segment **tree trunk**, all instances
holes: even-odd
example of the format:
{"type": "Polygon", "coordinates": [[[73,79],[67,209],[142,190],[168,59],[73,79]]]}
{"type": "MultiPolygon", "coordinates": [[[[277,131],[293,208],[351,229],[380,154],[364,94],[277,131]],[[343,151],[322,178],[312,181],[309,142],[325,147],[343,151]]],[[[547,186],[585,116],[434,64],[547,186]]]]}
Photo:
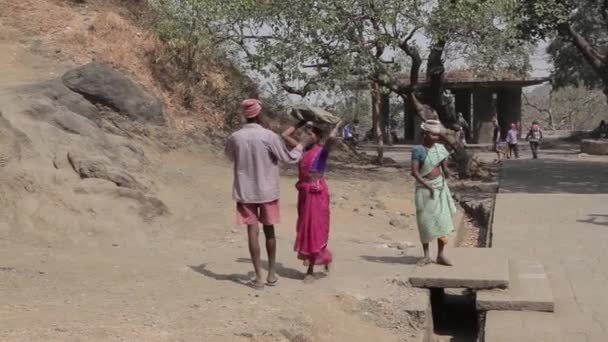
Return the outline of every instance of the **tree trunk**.
{"type": "MultiPolygon", "coordinates": [[[[412,65],[410,71],[410,84],[409,88],[400,89],[399,95],[406,97],[408,101],[418,117],[423,120],[435,119],[439,118],[442,123],[446,126],[451,127],[456,123],[456,117],[455,113],[447,114],[443,104],[443,82],[444,64],[442,59],[446,41],[441,39],[434,43],[428,58],[427,71],[427,77],[431,82],[429,94],[435,109],[420,102],[415,94],[418,84],[418,77],[422,61],[421,57],[417,48],[409,44],[409,40],[413,33],[400,44],[400,48],[412,59],[412,65]]],[[[459,166],[459,173],[461,177],[468,177],[471,162],[471,158],[462,144],[452,133],[445,136],[447,143],[455,150],[454,157],[459,166]]]]}
{"type": "Polygon", "coordinates": [[[457,138],[456,132],[452,130],[457,125],[457,119],[454,106],[453,107],[444,94],[444,74],[445,70],[443,58],[443,54],[446,44],[445,39],[438,39],[432,46],[427,63],[427,77],[430,81],[430,86],[427,95],[430,100],[430,104],[436,112],[441,122],[448,130],[442,136],[448,145],[450,145],[454,151],[453,158],[458,164],[460,178],[468,177],[469,173],[471,158],[461,140],[457,138]]]}
{"type": "Polygon", "coordinates": [[[382,92],[380,96],[380,116],[382,133],[385,144],[392,145],[392,138],[390,132],[390,93],[382,92]]]}
{"type": "Polygon", "coordinates": [[[553,88],[552,88],[549,95],[549,104],[547,112],[548,112],[548,121],[549,127],[552,131],[553,130],[555,129],[553,113],[552,107],[553,103],[553,88]]]}
{"type": "Polygon", "coordinates": [[[558,30],[560,34],[571,38],[573,44],[579,51],[590,65],[597,75],[602,80],[604,87],[604,93],[608,102],[608,57],[595,49],[590,42],[577,32],[574,29],[570,24],[565,23],[558,26],[558,30]]]}
{"type": "Polygon", "coordinates": [[[381,126],[382,122],[381,117],[381,95],[380,86],[374,82],[371,86],[372,115],[372,131],[375,136],[375,140],[377,144],[377,159],[379,165],[383,165],[383,149],[384,139],[382,130],[381,126]]]}
{"type": "Polygon", "coordinates": [[[443,55],[446,43],[445,39],[439,39],[432,45],[427,64],[427,79],[430,80],[430,85],[426,95],[430,102],[429,103],[437,113],[444,126],[449,127],[453,127],[457,121],[455,110],[450,110],[444,94],[444,87],[443,85],[445,68],[444,66],[443,55]]]}

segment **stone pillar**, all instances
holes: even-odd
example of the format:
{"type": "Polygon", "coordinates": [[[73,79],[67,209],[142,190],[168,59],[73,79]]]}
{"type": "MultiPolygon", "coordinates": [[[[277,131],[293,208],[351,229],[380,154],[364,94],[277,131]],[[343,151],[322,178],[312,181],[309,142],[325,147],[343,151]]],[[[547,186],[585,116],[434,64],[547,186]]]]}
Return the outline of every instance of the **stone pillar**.
{"type": "Polygon", "coordinates": [[[521,116],[522,101],[521,88],[505,88],[498,91],[497,102],[497,108],[499,124],[501,128],[501,137],[504,139],[508,130],[509,130],[512,123],[521,123],[521,116]]]}
{"type": "Polygon", "coordinates": [[[473,130],[474,136],[475,143],[492,143],[493,127],[492,120],[494,115],[493,96],[492,90],[488,88],[476,88],[473,93],[473,118],[474,126],[473,130]]]}

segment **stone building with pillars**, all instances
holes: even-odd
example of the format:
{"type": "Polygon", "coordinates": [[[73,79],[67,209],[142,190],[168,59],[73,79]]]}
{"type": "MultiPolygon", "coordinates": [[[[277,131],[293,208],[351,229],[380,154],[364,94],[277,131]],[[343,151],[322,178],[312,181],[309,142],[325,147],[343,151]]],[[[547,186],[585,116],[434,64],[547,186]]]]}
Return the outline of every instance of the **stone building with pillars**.
{"type": "MultiPolygon", "coordinates": [[[[521,122],[522,108],[522,88],[548,82],[548,78],[528,78],[524,79],[512,77],[506,77],[491,79],[486,79],[479,77],[468,71],[453,71],[445,73],[444,87],[452,93],[456,112],[461,112],[471,128],[472,142],[477,143],[491,143],[493,131],[492,119],[497,116],[501,130],[501,137],[505,136],[511,123],[521,122]]],[[[405,136],[408,140],[414,139],[417,133],[417,121],[414,115],[406,113],[405,136]]],[[[420,75],[419,88],[423,89],[429,85],[424,74],[420,75]]],[[[404,74],[404,81],[408,78],[404,74]]]]}

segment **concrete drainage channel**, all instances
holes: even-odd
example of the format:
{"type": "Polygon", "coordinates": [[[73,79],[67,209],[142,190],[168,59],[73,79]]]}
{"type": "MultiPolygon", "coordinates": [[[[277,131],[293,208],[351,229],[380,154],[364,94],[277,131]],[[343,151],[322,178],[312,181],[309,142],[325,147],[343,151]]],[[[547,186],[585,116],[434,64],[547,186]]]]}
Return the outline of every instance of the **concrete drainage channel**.
{"type": "MultiPolygon", "coordinates": [[[[428,332],[425,341],[451,341],[492,342],[503,338],[506,331],[502,323],[504,311],[523,311],[554,312],[553,292],[543,266],[532,260],[523,260],[516,258],[507,251],[491,247],[493,234],[492,229],[495,199],[489,206],[485,205],[486,210],[481,210],[479,206],[474,206],[475,210],[468,210],[469,215],[474,214],[473,220],[486,223],[486,227],[479,227],[478,248],[468,248],[458,247],[450,249],[450,256],[454,264],[451,268],[434,264],[415,268],[409,279],[410,286],[428,289],[430,296],[430,309],[432,314],[427,316],[428,332]]],[[[493,194],[494,200],[496,196],[495,190],[493,194]]]]}
{"type": "MultiPolygon", "coordinates": [[[[431,312],[428,333],[424,341],[440,342],[447,341],[480,342],[484,341],[485,311],[478,311],[476,290],[464,286],[460,288],[456,287],[448,287],[446,282],[440,287],[433,287],[429,285],[442,285],[440,278],[433,276],[434,272],[430,270],[427,279],[430,283],[422,281],[425,276],[421,275],[419,280],[414,274],[412,285],[429,288],[431,312]]],[[[474,199],[468,198],[467,193],[460,193],[457,199],[465,213],[457,227],[456,240],[457,247],[466,243],[465,220],[475,223],[476,229],[475,245],[468,248],[457,248],[454,256],[459,264],[469,257],[458,255],[463,253],[472,255],[474,260],[475,253],[467,253],[468,251],[473,252],[478,247],[489,253],[490,249],[485,248],[491,246],[491,228],[496,194],[498,187],[496,183],[481,189],[476,186],[474,199]],[[484,193],[480,197],[480,192],[484,193]]],[[[442,270],[440,266],[436,266],[436,272],[449,272],[454,274],[453,279],[458,280],[460,271],[453,272],[453,269],[442,270]]],[[[508,271],[508,264],[505,268],[504,262],[499,261],[503,266],[503,273],[508,271]]],[[[471,285],[485,287],[479,281],[471,285]]],[[[470,267],[474,267],[475,263],[464,263],[470,267]]],[[[450,279],[451,275],[444,279],[450,279]]],[[[459,283],[452,283],[453,286],[459,283]]]]}
{"type": "Polygon", "coordinates": [[[474,295],[471,291],[459,289],[444,289],[439,288],[430,290],[433,322],[434,328],[432,341],[476,341],[478,338],[479,326],[479,322],[474,295]]]}

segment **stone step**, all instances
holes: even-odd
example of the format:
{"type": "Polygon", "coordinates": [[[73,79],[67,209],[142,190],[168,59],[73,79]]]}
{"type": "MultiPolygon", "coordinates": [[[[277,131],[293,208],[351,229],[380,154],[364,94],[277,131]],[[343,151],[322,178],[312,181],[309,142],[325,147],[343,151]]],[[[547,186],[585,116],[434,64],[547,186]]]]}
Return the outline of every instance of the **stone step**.
{"type": "Polygon", "coordinates": [[[489,342],[552,342],[569,341],[567,342],[581,341],[581,339],[562,336],[562,332],[554,314],[542,312],[501,311],[489,311],[486,315],[482,341],[489,342]]]}
{"type": "Polygon", "coordinates": [[[535,311],[554,312],[554,300],[551,286],[548,278],[542,265],[534,261],[512,260],[509,261],[510,275],[510,284],[508,289],[501,289],[481,290],[477,292],[476,306],[479,311],[501,310],[518,311],[535,311]]]}
{"type": "Polygon", "coordinates": [[[448,250],[448,255],[454,266],[445,266],[433,264],[415,268],[409,279],[410,284],[415,287],[430,288],[464,288],[479,289],[506,288],[509,284],[509,271],[508,260],[503,253],[491,248],[453,248],[448,250]]]}

